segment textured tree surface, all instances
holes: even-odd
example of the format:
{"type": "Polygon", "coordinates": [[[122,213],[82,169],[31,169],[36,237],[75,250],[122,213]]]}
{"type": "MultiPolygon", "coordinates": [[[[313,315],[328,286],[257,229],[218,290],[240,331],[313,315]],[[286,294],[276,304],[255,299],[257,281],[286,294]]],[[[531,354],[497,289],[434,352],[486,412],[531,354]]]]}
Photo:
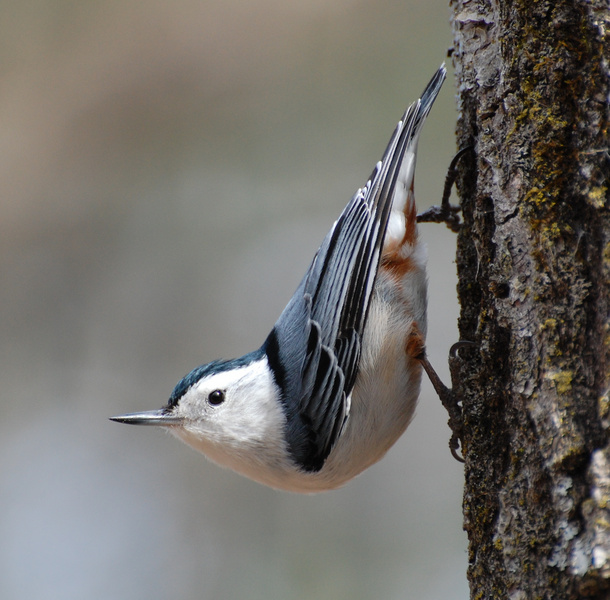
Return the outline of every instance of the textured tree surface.
{"type": "Polygon", "coordinates": [[[465,225],[458,237],[458,261],[461,339],[476,341],[477,349],[462,353],[454,383],[463,400],[466,486],[464,500],[465,526],[469,539],[469,577],[472,598],[610,598],[610,257],[610,155],[608,134],[610,79],[610,7],[607,0],[529,1],[460,0],[452,4],[459,111],[458,138],[460,147],[474,144],[474,152],[462,162],[460,188],[465,225]]]}

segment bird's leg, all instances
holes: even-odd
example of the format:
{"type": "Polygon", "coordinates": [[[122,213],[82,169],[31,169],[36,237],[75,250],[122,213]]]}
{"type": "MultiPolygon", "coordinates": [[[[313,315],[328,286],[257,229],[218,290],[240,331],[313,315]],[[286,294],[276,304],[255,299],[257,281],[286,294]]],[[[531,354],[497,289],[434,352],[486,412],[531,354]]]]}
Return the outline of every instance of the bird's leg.
{"type": "Polygon", "coordinates": [[[429,222],[440,223],[444,222],[448,228],[457,233],[462,225],[459,214],[461,207],[458,205],[451,205],[449,201],[452,187],[456,180],[458,175],[457,166],[462,157],[467,153],[474,150],[474,146],[467,146],[459,151],[454,157],[451,162],[448,169],[445,180],[442,199],[440,206],[433,206],[417,216],[417,222],[429,222]]]}
{"type": "MultiPolygon", "coordinates": [[[[459,399],[453,390],[445,386],[427,358],[424,346],[416,357],[421,363],[442,403],[449,415],[449,426],[452,432],[449,443],[450,451],[456,460],[464,462],[463,458],[457,453],[461,445],[463,425],[462,412],[459,399]]],[[[449,229],[457,233],[462,225],[459,213],[462,207],[450,204],[450,197],[452,188],[457,178],[458,173],[457,168],[460,160],[469,152],[474,152],[474,146],[467,146],[459,151],[453,158],[449,166],[445,179],[442,198],[440,206],[434,206],[417,216],[417,222],[445,223],[449,229]]],[[[454,371],[459,350],[465,347],[475,346],[474,342],[461,341],[451,346],[449,364],[453,381],[454,379],[454,371]]]]}
{"type": "MultiPolygon", "coordinates": [[[[460,402],[453,390],[445,386],[427,358],[424,347],[417,356],[429,378],[442,403],[449,415],[449,426],[452,432],[449,445],[452,454],[459,462],[464,462],[463,458],[458,454],[462,438],[463,423],[460,402]]],[[[467,146],[459,151],[453,158],[450,164],[446,175],[441,202],[441,206],[434,206],[417,216],[417,222],[445,223],[449,229],[457,233],[462,225],[459,213],[462,208],[458,205],[450,205],[450,199],[451,191],[458,174],[457,167],[461,159],[469,152],[474,151],[474,146],[467,146]]],[[[473,342],[461,341],[451,346],[449,363],[453,381],[453,366],[458,356],[459,350],[464,347],[474,346],[473,342]]]]}
{"type": "MultiPolygon", "coordinates": [[[[464,462],[464,460],[458,453],[462,439],[462,432],[463,426],[462,411],[459,399],[453,390],[445,386],[427,358],[425,350],[422,350],[421,354],[417,357],[428,376],[443,405],[449,414],[449,419],[448,423],[452,433],[449,443],[450,451],[454,458],[460,462],[464,462]]],[[[452,364],[459,356],[459,350],[466,347],[473,347],[477,345],[472,342],[466,341],[459,341],[452,346],[450,350],[450,370],[453,371],[452,364]]]]}

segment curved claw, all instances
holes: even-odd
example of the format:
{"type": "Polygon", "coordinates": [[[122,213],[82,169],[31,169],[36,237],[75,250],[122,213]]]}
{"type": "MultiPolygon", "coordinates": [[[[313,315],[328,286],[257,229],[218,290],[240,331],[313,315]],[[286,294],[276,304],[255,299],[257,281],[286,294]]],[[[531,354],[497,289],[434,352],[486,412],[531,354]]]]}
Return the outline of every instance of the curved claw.
{"type": "Polygon", "coordinates": [[[449,445],[450,451],[452,455],[458,462],[465,463],[464,458],[458,454],[459,442],[458,436],[454,431],[450,439],[449,445]]]}
{"type": "Polygon", "coordinates": [[[449,354],[450,358],[460,358],[459,351],[464,348],[473,348],[479,346],[474,342],[466,340],[460,340],[452,345],[450,349],[449,354]]]}
{"type": "Polygon", "coordinates": [[[441,203],[441,206],[448,207],[451,190],[457,178],[457,166],[461,158],[468,152],[474,152],[474,145],[469,145],[459,150],[451,161],[446,175],[441,203]]]}

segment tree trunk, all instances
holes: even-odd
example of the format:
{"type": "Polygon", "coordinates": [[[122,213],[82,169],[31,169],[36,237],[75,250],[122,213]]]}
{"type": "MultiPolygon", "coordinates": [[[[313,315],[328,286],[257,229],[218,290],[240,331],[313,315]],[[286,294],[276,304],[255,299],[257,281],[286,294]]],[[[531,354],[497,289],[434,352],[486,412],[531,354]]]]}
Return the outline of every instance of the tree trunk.
{"type": "Polygon", "coordinates": [[[541,1],[458,0],[452,3],[459,110],[458,146],[474,145],[474,152],[462,162],[459,186],[465,224],[458,237],[458,262],[461,339],[477,342],[476,350],[463,351],[453,383],[463,401],[466,483],[464,499],[465,528],[469,538],[469,578],[472,599],[610,598],[610,317],[610,141],[608,136],[610,79],[610,7],[607,0],[573,0],[541,1]]]}

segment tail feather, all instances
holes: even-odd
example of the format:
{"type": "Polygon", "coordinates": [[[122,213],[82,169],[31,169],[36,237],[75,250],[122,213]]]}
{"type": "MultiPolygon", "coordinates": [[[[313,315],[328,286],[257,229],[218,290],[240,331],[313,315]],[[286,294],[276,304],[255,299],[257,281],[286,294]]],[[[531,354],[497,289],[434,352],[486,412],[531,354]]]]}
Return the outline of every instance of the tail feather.
{"type": "Polygon", "coordinates": [[[392,205],[381,259],[386,263],[390,261],[404,260],[410,253],[408,247],[412,247],[417,241],[416,207],[414,193],[414,179],[418,141],[424,123],[438,94],[446,76],[446,68],[442,65],[425,88],[420,99],[408,108],[403,119],[403,124],[409,119],[412,130],[397,176],[393,192],[392,205]]]}

